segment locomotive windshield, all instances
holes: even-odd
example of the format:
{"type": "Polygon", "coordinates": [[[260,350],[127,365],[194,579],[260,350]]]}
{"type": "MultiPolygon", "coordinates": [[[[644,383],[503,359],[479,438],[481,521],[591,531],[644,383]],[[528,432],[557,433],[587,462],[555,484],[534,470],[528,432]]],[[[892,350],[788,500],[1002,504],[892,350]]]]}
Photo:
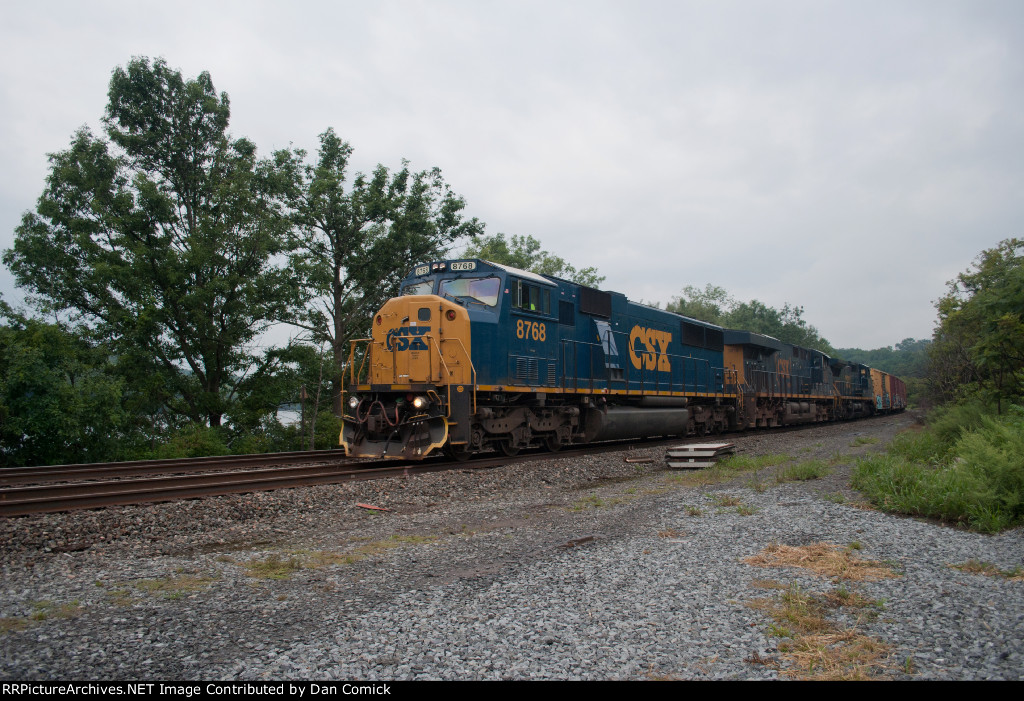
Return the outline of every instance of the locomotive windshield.
{"type": "Polygon", "coordinates": [[[402,290],[402,296],[415,295],[424,295],[431,294],[433,285],[433,281],[431,280],[406,285],[402,290]]]}
{"type": "Polygon", "coordinates": [[[447,295],[452,298],[468,298],[491,307],[496,306],[501,288],[501,280],[497,277],[488,277],[484,278],[466,278],[442,280],[439,289],[439,294],[443,296],[447,295]]]}

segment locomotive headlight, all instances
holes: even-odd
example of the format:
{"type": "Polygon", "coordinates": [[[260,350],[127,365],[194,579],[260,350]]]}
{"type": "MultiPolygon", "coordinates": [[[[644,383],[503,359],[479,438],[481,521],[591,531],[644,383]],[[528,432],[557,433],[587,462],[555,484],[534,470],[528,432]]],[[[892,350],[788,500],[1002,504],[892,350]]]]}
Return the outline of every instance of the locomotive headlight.
{"type": "Polygon", "coordinates": [[[359,403],[359,397],[352,395],[348,400],[348,405],[351,409],[355,409],[359,403]]]}
{"type": "Polygon", "coordinates": [[[418,410],[423,409],[429,405],[429,398],[422,396],[418,396],[413,399],[412,403],[414,408],[418,410]]]}

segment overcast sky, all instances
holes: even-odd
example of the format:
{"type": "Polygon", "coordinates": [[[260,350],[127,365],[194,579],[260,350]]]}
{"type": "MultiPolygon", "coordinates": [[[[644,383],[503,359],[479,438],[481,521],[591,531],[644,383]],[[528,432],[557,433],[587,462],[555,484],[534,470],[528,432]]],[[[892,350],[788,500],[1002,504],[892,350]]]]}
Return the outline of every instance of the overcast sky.
{"type": "MultiPolygon", "coordinates": [[[[357,170],[409,160],[415,170],[436,166],[491,233],[532,235],[577,267],[594,266],[607,277],[604,287],[640,300],[667,302],[687,285],[719,284],[741,300],[799,304],[833,346],[872,348],[930,336],[935,320],[933,302],[982,249],[1024,232],[1024,2],[857,1],[547,2],[226,2],[36,2],[8,3],[0,32],[0,249],[9,248],[23,212],[33,208],[47,173],[47,154],[64,149],[82,124],[100,132],[111,70],[137,56],[161,57],[190,78],[205,70],[232,101],[231,133],[252,139],[264,155],[290,145],[315,151],[318,133],[331,126],[354,147],[357,170]]],[[[8,270],[1,269],[0,292],[9,302],[22,299],[8,270]]]]}

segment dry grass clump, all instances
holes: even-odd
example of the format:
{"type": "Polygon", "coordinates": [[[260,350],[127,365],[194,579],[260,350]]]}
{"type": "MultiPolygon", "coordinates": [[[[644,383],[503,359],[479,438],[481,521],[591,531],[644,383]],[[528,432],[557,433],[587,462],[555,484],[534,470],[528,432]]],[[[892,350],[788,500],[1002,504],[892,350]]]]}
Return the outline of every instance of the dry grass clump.
{"type": "Polygon", "coordinates": [[[854,558],[849,549],[841,549],[833,544],[820,542],[804,546],[792,546],[771,544],[759,553],[744,560],[747,564],[762,567],[798,567],[810,570],[822,576],[855,581],[874,581],[896,576],[895,572],[888,566],[881,563],[854,558]]]}
{"type": "MultiPolygon", "coordinates": [[[[796,584],[792,584],[775,599],[757,599],[747,604],[752,608],[762,611],[774,620],[766,630],[770,636],[787,639],[778,643],[778,649],[787,665],[774,664],[783,675],[803,679],[826,680],[857,680],[880,679],[889,666],[890,648],[885,644],[858,631],[855,627],[840,629],[827,617],[831,612],[842,607],[874,609],[879,605],[858,595],[839,590],[820,595],[805,592],[796,584]]],[[[776,583],[771,588],[779,588],[776,583]]]]}
{"type": "Polygon", "coordinates": [[[949,566],[960,571],[994,577],[998,576],[1013,581],[1024,581],[1024,568],[1018,566],[1008,570],[1003,570],[991,563],[972,559],[965,563],[949,566]]]}
{"type": "Polygon", "coordinates": [[[841,608],[858,610],[858,621],[876,616],[883,603],[868,599],[845,586],[847,581],[870,581],[896,576],[887,565],[853,558],[852,552],[860,547],[841,548],[829,543],[816,543],[806,546],[770,545],[756,555],[745,559],[746,563],[761,567],[799,567],[840,582],[834,589],[824,594],[806,593],[795,583],[785,586],[773,580],[754,580],[753,587],[781,590],[775,598],[762,598],[749,602],[749,606],[763,612],[773,620],[767,627],[767,635],[785,639],[777,645],[785,665],[775,664],[783,675],[804,679],[827,680],[860,680],[881,678],[890,667],[891,649],[882,642],[865,635],[854,626],[841,629],[829,619],[829,615],[841,608]]]}

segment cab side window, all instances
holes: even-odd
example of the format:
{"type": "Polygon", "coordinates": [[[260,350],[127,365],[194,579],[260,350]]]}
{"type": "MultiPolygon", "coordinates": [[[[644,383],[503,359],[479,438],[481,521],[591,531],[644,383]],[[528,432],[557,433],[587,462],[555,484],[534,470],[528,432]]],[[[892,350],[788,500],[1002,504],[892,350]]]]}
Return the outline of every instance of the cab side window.
{"type": "Polygon", "coordinates": [[[550,290],[545,288],[518,280],[513,282],[513,302],[515,307],[522,310],[546,314],[550,314],[550,290]]]}

